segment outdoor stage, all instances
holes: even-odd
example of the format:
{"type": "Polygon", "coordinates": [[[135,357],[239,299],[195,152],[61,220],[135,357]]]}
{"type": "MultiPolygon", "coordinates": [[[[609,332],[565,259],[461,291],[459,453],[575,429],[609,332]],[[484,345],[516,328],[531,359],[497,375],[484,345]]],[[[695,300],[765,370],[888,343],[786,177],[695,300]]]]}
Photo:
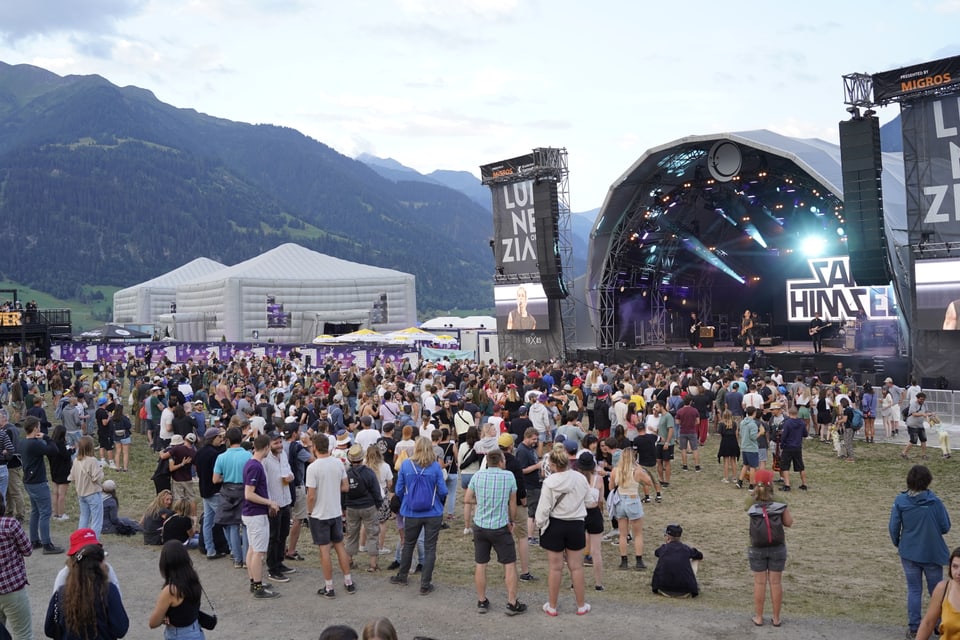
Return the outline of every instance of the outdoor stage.
{"type": "MultiPolygon", "coordinates": [[[[838,362],[842,362],[845,368],[853,373],[859,383],[880,384],[888,376],[893,378],[899,386],[906,386],[910,360],[896,353],[895,348],[890,346],[866,348],[854,351],[825,346],[821,353],[815,355],[811,342],[804,341],[757,348],[753,370],[764,370],[779,368],[787,379],[811,372],[826,374],[835,370],[838,362]]],[[[578,350],[576,360],[625,363],[636,362],[669,366],[702,368],[731,366],[734,362],[739,371],[751,354],[728,342],[708,348],[691,349],[686,341],[678,341],[664,345],[654,345],[608,350],[578,350]]]]}

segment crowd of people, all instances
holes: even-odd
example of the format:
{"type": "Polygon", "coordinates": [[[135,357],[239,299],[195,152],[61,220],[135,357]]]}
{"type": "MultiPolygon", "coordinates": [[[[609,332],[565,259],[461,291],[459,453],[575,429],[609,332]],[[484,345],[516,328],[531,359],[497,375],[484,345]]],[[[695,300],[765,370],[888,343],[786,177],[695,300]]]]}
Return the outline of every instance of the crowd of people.
{"type": "MultiPolygon", "coordinates": [[[[392,572],[388,582],[403,588],[416,575],[421,596],[433,594],[439,532],[453,527],[458,492],[463,506],[463,533],[473,537],[478,613],[489,612],[485,570],[494,552],[504,568],[507,616],[529,610],[518,596],[519,583],[538,580],[530,571],[531,548],[543,548],[548,562],[546,615],[559,616],[563,574],[568,572],[577,616],[590,613],[585,576],[590,568],[595,592],[604,591],[601,543],[615,540],[621,558],[617,570],[644,572],[644,507],[668,499],[679,449],[681,471],[703,472],[701,450],[711,430],[721,438],[718,453],[723,482],[752,492],[751,537],[755,516],[780,528],[767,542],[751,540],[750,567],[754,574],[755,624],[762,624],[765,593],[770,590],[774,625],[779,627],[786,548],[782,528],[792,525],[793,515],[772,493],[809,489],[803,454],[804,441],[833,443],[840,458],[853,463],[855,436],[874,442],[878,417],[885,437],[896,435],[903,421],[911,439],[901,455],[906,458],[916,443],[926,460],[926,424],[935,418],[916,384],[900,389],[889,377],[880,389],[856,384],[840,363],[834,372],[785,380],[780,371],[758,372],[732,365],[698,370],[636,364],[422,362],[377,363],[366,369],[330,359],[311,369],[294,352],[293,357],[153,363],[142,359],[95,363],[92,371],[51,362],[4,378],[0,411],[1,485],[15,522],[24,521],[30,501],[27,546],[51,555],[65,552],[50,539],[50,519],[64,519],[67,489],[72,485],[80,508],[79,528],[98,540],[103,532],[140,533],[145,544],[162,545],[160,566],[165,583],[149,625],[178,629],[176,638],[204,637],[199,620],[200,587],[186,550],[196,546],[211,560],[230,556],[235,567],[246,571],[251,597],[264,600],[281,595],[277,585],[293,581],[305,528],[319,555],[324,582],[316,594],[330,599],[359,590],[353,572],[392,572]],[[157,496],[139,521],[120,517],[116,483],[104,475],[129,471],[129,449],[134,433],[144,434],[158,461],[152,476],[157,496]],[[394,521],[398,543],[392,562],[381,568],[390,521],[394,521]],[[48,396],[54,404],[54,425],[45,413],[48,396]],[[342,583],[335,584],[334,560],[342,583]]],[[[670,597],[698,596],[696,575],[703,554],[681,542],[682,526],[667,526],[651,581],[652,591],[670,597]]],[[[77,552],[71,538],[68,565],[103,603],[116,601],[98,569],[82,572],[84,559],[104,563],[98,552],[77,552]]],[[[95,623],[74,613],[57,619],[72,633],[95,623]]],[[[64,591],[59,602],[61,614],[77,600],[64,591]]],[[[920,617],[911,603],[910,627],[917,630],[920,617]]]]}

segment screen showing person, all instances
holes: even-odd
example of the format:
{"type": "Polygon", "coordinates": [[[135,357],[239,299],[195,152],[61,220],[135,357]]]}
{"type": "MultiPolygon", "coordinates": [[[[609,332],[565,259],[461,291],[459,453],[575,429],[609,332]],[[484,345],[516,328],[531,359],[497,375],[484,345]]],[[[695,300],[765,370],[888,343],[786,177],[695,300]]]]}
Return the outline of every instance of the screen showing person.
{"type": "Polygon", "coordinates": [[[549,306],[547,297],[541,284],[537,283],[524,283],[517,285],[499,285],[494,288],[496,311],[499,326],[508,331],[522,331],[545,330],[549,329],[549,306]]]}
{"type": "Polygon", "coordinates": [[[960,259],[945,259],[918,260],[915,265],[915,279],[917,302],[917,328],[924,330],[957,330],[960,313],[960,259]]]}

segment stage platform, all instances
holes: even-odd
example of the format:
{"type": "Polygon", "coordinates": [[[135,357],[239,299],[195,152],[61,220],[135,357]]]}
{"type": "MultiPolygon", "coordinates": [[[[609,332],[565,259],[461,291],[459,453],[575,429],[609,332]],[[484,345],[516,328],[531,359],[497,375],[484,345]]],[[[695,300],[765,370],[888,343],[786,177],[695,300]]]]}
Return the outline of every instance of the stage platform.
{"type": "MultiPolygon", "coordinates": [[[[776,346],[758,347],[753,369],[760,370],[779,368],[788,380],[798,374],[812,372],[823,374],[834,371],[838,362],[842,362],[846,370],[852,371],[858,383],[881,384],[886,377],[892,377],[899,386],[906,386],[909,369],[909,359],[899,356],[892,347],[869,348],[853,351],[835,347],[825,347],[821,353],[815,354],[811,342],[788,342],[776,346]]],[[[608,350],[582,349],[576,351],[576,360],[624,363],[637,362],[668,366],[701,368],[736,365],[740,370],[751,354],[730,343],[723,343],[710,348],[692,349],[685,341],[663,345],[649,345],[608,350]]]]}

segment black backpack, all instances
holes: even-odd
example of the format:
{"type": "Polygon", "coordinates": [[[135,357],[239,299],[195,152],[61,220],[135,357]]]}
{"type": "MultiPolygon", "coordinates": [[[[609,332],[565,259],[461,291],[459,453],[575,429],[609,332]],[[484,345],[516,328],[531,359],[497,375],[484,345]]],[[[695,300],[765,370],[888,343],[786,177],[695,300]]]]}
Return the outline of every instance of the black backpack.
{"type": "Polygon", "coordinates": [[[782,510],[781,506],[771,509],[772,505],[755,504],[749,509],[750,521],[750,539],[752,547],[771,547],[785,544],[785,534],[782,519],[782,510]]]}

